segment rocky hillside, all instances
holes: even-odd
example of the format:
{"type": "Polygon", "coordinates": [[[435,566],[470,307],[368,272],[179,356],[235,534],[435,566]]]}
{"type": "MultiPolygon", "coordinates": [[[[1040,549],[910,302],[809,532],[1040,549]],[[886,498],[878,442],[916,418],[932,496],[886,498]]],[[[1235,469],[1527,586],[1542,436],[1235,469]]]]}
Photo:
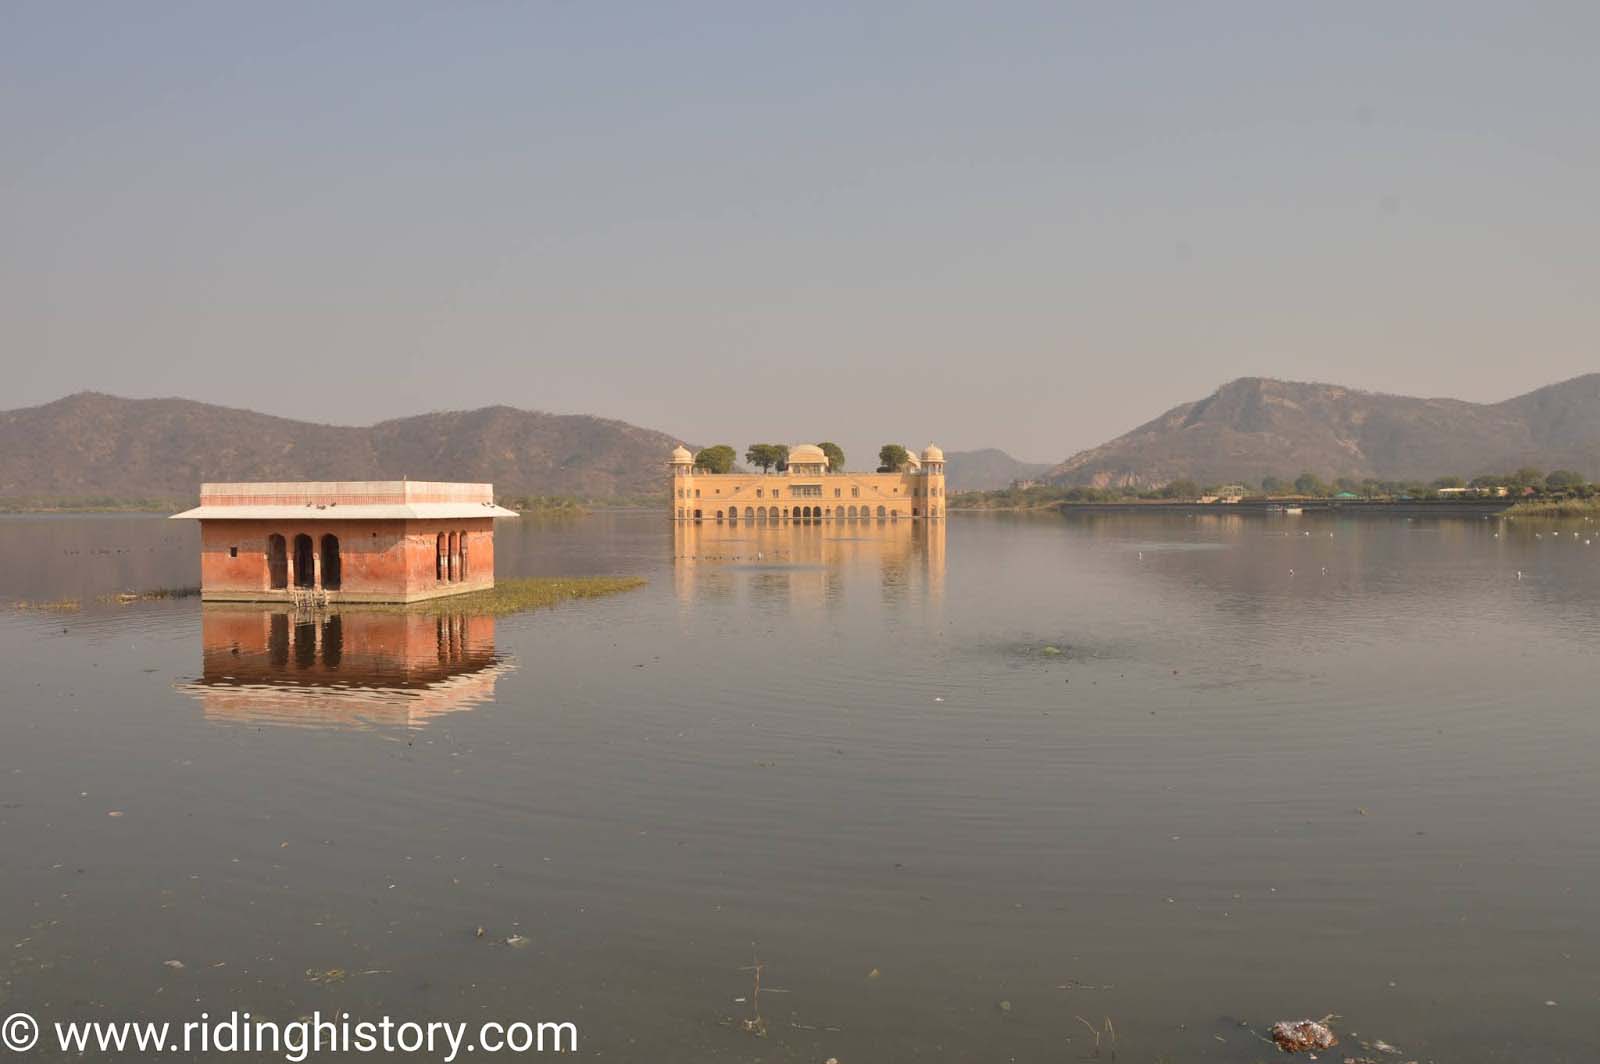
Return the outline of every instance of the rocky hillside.
{"type": "Polygon", "coordinates": [[[1210,483],[1312,472],[1327,478],[1429,479],[1443,475],[1471,476],[1531,466],[1546,470],[1565,468],[1600,478],[1600,374],[1589,374],[1495,404],[1377,394],[1332,385],[1251,378],[1232,381],[1204,399],[1182,405],[1104,445],[1078,453],[1049,471],[1045,478],[1059,484],[1155,486],[1180,477],[1210,483]]]}
{"type": "Polygon", "coordinates": [[[203,480],[394,479],[493,481],[500,496],[566,494],[590,497],[655,494],[663,490],[664,464],[676,438],[618,421],[578,415],[560,415],[503,407],[421,415],[359,428],[321,425],[179,399],[136,400],[81,392],[50,404],[0,413],[0,499],[188,499],[203,480]]]}
{"type": "Polygon", "coordinates": [[[953,492],[996,490],[1009,487],[1014,480],[1037,478],[1051,468],[1048,463],[1033,463],[1017,460],[1004,451],[992,448],[978,450],[946,453],[946,490],[953,492]]]}

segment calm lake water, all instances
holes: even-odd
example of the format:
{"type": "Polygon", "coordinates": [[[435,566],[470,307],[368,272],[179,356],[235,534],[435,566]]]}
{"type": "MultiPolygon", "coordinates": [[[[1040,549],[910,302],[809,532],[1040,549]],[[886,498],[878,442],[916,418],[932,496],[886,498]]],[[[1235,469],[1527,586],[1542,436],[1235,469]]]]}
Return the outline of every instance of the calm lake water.
{"type": "Polygon", "coordinates": [[[284,1021],[319,1010],[373,1018],[576,1021],[583,1055],[623,1061],[901,1061],[1264,1061],[1276,1053],[1258,1034],[1273,1020],[1339,1013],[1344,1043],[1324,1060],[1592,1061],[1600,1049],[1600,662],[1600,530],[1593,523],[1403,518],[955,515],[944,528],[877,524],[677,530],[654,514],[604,514],[567,523],[507,522],[499,528],[498,575],[640,573],[649,586],[625,595],[502,620],[351,613],[309,618],[181,601],[109,607],[93,599],[113,590],[197,583],[195,529],[146,517],[0,518],[0,598],[85,600],[81,612],[0,610],[0,1014],[24,1009],[43,1019],[192,1018],[239,1009],[284,1021]],[[744,1031],[758,957],[767,1038],[744,1031]],[[1402,1055],[1360,1048],[1382,1038],[1402,1055]]]}

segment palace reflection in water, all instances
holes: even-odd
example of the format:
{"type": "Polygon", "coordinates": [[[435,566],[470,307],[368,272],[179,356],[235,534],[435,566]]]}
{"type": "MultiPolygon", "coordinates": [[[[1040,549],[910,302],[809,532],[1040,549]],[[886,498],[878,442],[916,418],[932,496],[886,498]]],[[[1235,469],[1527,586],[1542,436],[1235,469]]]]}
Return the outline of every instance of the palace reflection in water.
{"type": "Polygon", "coordinates": [[[422,727],[438,716],[469,709],[494,697],[496,680],[507,666],[495,653],[495,618],[457,613],[268,610],[254,607],[206,606],[202,614],[202,675],[182,688],[199,700],[208,721],[336,728],[422,727]]]}
{"type": "Polygon", "coordinates": [[[946,567],[946,525],[942,522],[866,519],[839,521],[754,522],[739,524],[680,523],[674,525],[674,576],[677,595],[686,602],[696,596],[736,597],[743,585],[752,599],[786,598],[793,606],[826,605],[840,601],[852,590],[874,583],[886,602],[921,594],[930,604],[943,599],[946,567]]]}

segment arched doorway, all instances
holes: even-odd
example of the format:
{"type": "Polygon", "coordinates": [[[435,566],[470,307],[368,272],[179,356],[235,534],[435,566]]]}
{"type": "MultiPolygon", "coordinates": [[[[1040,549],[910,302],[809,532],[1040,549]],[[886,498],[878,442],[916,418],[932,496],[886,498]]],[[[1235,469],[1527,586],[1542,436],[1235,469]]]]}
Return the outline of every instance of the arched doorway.
{"type": "Polygon", "coordinates": [[[305,534],[298,534],[294,540],[294,583],[297,588],[307,589],[315,587],[315,564],[312,538],[305,534]]]}
{"type": "Polygon", "coordinates": [[[267,560],[270,589],[279,590],[286,589],[288,585],[288,562],[286,542],[284,536],[277,534],[270,534],[267,540],[267,560]]]}
{"type": "Polygon", "coordinates": [[[446,571],[448,581],[453,582],[457,579],[457,564],[456,560],[458,548],[456,534],[452,532],[448,534],[447,543],[446,571]]]}
{"type": "Polygon", "coordinates": [[[436,582],[445,582],[447,569],[447,555],[448,551],[446,534],[441,532],[437,534],[436,547],[436,582]]]}
{"type": "Polygon", "coordinates": [[[458,533],[459,552],[458,557],[458,580],[466,581],[468,574],[468,539],[467,532],[463,530],[458,533]]]}
{"type": "Polygon", "coordinates": [[[881,520],[886,517],[886,508],[880,504],[877,509],[877,517],[881,520]]]}
{"type": "Polygon", "coordinates": [[[339,541],[334,534],[324,534],[321,539],[321,581],[323,589],[338,590],[341,585],[341,563],[339,541]]]}

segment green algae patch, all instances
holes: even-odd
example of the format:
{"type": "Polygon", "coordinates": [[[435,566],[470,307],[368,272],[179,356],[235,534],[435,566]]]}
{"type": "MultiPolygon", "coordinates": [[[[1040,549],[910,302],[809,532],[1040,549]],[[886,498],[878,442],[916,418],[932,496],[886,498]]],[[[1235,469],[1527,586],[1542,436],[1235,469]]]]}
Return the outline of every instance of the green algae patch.
{"type": "Polygon", "coordinates": [[[567,601],[598,598],[638,589],[648,582],[639,577],[562,577],[558,578],[529,578],[500,581],[491,589],[432,599],[401,608],[425,613],[503,616],[554,606],[567,601]]]}
{"type": "Polygon", "coordinates": [[[81,602],[77,599],[61,599],[48,601],[26,600],[17,600],[12,603],[12,608],[17,610],[67,612],[78,612],[81,608],[81,602]]]}
{"type": "Polygon", "coordinates": [[[98,596],[96,601],[100,603],[123,605],[129,605],[143,602],[181,599],[199,597],[201,593],[200,587],[163,587],[137,591],[124,591],[98,596]]]}

